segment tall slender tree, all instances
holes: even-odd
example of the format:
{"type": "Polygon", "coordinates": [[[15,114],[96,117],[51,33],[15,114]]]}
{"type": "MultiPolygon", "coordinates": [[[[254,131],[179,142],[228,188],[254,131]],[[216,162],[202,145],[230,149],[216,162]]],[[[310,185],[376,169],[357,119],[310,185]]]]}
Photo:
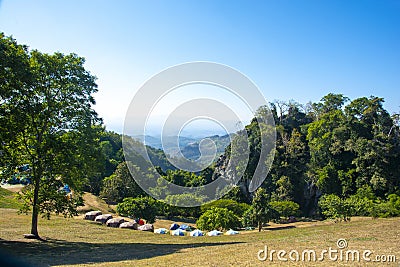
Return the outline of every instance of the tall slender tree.
{"type": "Polygon", "coordinates": [[[101,122],[92,107],[95,102],[92,94],[97,91],[96,78],[84,68],[85,59],[74,54],[65,55],[61,53],[50,55],[35,50],[29,51],[25,46],[21,46],[13,39],[1,35],[1,43],[0,62],[10,62],[10,66],[2,70],[0,82],[1,93],[0,104],[0,116],[2,131],[2,141],[0,150],[2,151],[2,167],[11,171],[20,164],[29,164],[32,184],[24,189],[20,196],[24,203],[22,211],[32,211],[31,236],[39,239],[38,226],[38,215],[42,214],[48,218],[52,212],[73,215],[79,202],[79,197],[68,198],[62,188],[67,183],[73,191],[75,196],[79,196],[80,190],[91,172],[96,170],[98,133],[103,128],[97,127],[101,122]]]}

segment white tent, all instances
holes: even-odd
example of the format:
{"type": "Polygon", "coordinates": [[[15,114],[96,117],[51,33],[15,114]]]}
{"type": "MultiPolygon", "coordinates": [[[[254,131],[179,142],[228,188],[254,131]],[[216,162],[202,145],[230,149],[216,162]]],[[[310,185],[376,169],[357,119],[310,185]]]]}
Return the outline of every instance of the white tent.
{"type": "Polygon", "coordinates": [[[222,234],[222,232],[217,230],[215,230],[208,232],[207,235],[210,236],[218,236],[222,234]]]}
{"type": "Polygon", "coordinates": [[[196,230],[190,232],[190,236],[196,237],[199,236],[204,236],[203,232],[200,230],[196,229],[196,230]]]}
{"type": "Polygon", "coordinates": [[[178,229],[173,231],[172,230],[171,235],[178,236],[183,236],[185,235],[185,231],[182,230],[182,229],[178,229]]]}
{"type": "Polygon", "coordinates": [[[231,229],[229,230],[224,234],[227,235],[235,235],[239,234],[239,232],[231,229]]]}
{"type": "Polygon", "coordinates": [[[159,228],[155,230],[154,233],[162,234],[166,234],[167,233],[167,229],[165,228],[159,228]]]}

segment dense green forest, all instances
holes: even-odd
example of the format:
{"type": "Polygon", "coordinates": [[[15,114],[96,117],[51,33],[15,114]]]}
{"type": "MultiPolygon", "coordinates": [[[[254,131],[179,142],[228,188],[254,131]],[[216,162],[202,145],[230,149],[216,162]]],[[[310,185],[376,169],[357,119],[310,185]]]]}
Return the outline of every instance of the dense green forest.
{"type": "MultiPolygon", "coordinates": [[[[248,164],[241,180],[222,199],[202,207],[182,208],[155,201],[149,197],[136,183],[132,175],[145,176],[157,172],[165,179],[158,179],[152,194],[176,204],[194,201],[208,201],[203,195],[171,195],[165,184],[165,180],[180,186],[196,187],[210,183],[219,177],[230,159],[230,144],[212,165],[200,172],[193,173],[177,169],[168,161],[163,150],[147,147],[148,157],[156,167],[154,171],[142,166],[151,166],[140,153],[132,152],[129,161],[125,161],[122,140],[129,140],[133,145],[139,142],[130,137],[106,130],[93,107],[95,103],[92,94],[97,91],[96,78],[83,67],[84,59],[74,54],[65,55],[60,53],[49,55],[19,44],[12,38],[0,34],[0,173],[2,181],[16,181],[20,176],[31,181],[18,196],[24,204],[21,211],[27,212],[32,210],[32,234],[38,237],[37,228],[37,217],[39,213],[49,217],[52,212],[61,213],[67,216],[76,214],[76,207],[82,203],[81,192],[87,191],[100,196],[110,202],[118,203],[119,214],[146,214],[172,216],[220,216],[231,219],[236,224],[241,220],[242,226],[261,224],[271,219],[294,216],[339,218],[345,220],[354,215],[379,216],[400,216],[400,114],[390,114],[383,107],[384,99],[375,96],[363,97],[351,100],[342,94],[328,94],[316,103],[300,104],[293,101],[286,102],[276,101],[261,109],[271,109],[276,127],[276,138],[275,155],[271,169],[260,188],[255,192],[250,192],[249,183],[260,158],[261,141],[259,120],[254,119],[246,127],[250,152],[248,164]],[[74,190],[73,198],[65,199],[65,192],[59,189],[67,184],[74,190]]],[[[213,227],[204,223],[210,220],[200,217],[204,227],[213,227]]],[[[237,135],[230,135],[235,142],[237,135]]],[[[227,228],[233,222],[225,222],[227,228]]]]}

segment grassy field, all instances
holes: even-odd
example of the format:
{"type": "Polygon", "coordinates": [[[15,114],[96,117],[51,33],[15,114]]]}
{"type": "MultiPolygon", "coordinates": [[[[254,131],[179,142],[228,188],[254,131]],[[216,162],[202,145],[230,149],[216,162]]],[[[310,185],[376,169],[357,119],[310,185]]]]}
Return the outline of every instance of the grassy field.
{"type": "Polygon", "coordinates": [[[18,209],[20,206],[20,204],[15,198],[16,193],[12,191],[0,187],[0,207],[5,208],[9,208],[18,209]]]}
{"type": "MultiPolygon", "coordinates": [[[[152,233],[130,230],[109,228],[90,221],[85,221],[81,215],[74,218],[66,218],[59,216],[53,216],[51,220],[40,219],[39,226],[39,233],[47,240],[46,242],[24,239],[23,234],[29,232],[30,216],[18,215],[15,209],[6,209],[0,208],[0,249],[39,266],[84,266],[88,265],[97,266],[283,266],[399,266],[400,258],[400,218],[383,219],[355,218],[349,223],[318,222],[296,223],[288,225],[270,225],[260,233],[253,231],[241,232],[238,236],[199,237],[160,235],[152,233]],[[304,249],[315,250],[318,258],[322,249],[338,249],[336,242],[340,238],[345,238],[349,246],[341,251],[360,250],[361,254],[366,249],[373,251],[370,258],[374,260],[377,255],[395,255],[397,263],[368,263],[362,260],[360,262],[332,261],[325,254],[325,259],[319,262],[303,261],[291,261],[285,262],[279,261],[275,253],[272,260],[259,261],[256,254],[267,245],[269,250],[284,250],[288,252],[295,249],[301,254],[304,249]]],[[[169,225],[171,221],[161,220],[156,223],[156,227],[169,225]]]]}

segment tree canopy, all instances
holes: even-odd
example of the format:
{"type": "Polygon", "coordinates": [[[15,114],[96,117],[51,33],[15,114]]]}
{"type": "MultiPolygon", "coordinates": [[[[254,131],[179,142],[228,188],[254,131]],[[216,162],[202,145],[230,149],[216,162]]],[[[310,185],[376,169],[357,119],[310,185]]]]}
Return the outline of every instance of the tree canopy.
{"type": "Polygon", "coordinates": [[[101,121],[92,107],[95,103],[93,95],[97,90],[96,77],[84,68],[85,59],[75,54],[65,55],[57,52],[51,55],[34,50],[29,51],[27,47],[20,45],[13,39],[0,34],[1,43],[0,62],[2,62],[0,78],[0,107],[1,147],[2,155],[0,160],[3,175],[14,171],[16,167],[25,164],[29,165],[32,184],[21,193],[24,204],[23,212],[32,209],[32,223],[31,234],[39,238],[37,229],[38,213],[44,213],[48,218],[51,212],[62,213],[66,215],[75,214],[75,209],[79,202],[79,192],[92,172],[96,170],[98,150],[97,144],[101,121]],[[66,183],[73,191],[73,198],[66,198],[66,192],[61,189],[66,183]]]}

